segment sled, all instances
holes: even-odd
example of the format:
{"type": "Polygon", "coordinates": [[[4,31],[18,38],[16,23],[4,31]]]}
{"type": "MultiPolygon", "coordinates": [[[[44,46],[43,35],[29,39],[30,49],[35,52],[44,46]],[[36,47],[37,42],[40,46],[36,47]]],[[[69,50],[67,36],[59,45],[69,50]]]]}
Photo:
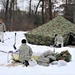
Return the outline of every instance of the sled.
{"type": "MultiPolygon", "coordinates": [[[[10,59],[19,60],[19,54],[17,53],[12,53],[11,57],[12,55],[12,58],[10,59]]],[[[35,55],[33,55],[32,54],[31,59],[38,60],[39,58],[39,56],[35,55]]]]}

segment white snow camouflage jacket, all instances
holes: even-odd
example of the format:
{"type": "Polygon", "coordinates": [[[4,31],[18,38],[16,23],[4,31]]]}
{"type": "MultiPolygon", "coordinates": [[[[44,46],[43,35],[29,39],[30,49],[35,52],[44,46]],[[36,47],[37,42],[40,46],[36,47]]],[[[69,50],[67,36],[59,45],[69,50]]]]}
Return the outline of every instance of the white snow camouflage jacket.
{"type": "Polygon", "coordinates": [[[19,53],[19,61],[24,62],[26,60],[30,61],[28,60],[30,60],[33,53],[31,48],[27,45],[25,44],[21,44],[20,48],[18,49],[19,53]]]}
{"type": "Polygon", "coordinates": [[[1,23],[0,26],[0,30],[1,32],[6,31],[6,27],[4,23],[1,23]]]}

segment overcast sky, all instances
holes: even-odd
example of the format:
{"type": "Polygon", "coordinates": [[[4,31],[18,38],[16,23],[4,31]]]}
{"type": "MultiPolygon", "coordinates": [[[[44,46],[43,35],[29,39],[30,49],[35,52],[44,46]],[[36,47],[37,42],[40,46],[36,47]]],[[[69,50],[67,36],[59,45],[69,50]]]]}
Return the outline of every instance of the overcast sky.
{"type": "MultiPolygon", "coordinates": [[[[22,10],[28,10],[29,2],[29,0],[18,0],[18,7],[22,10]]],[[[33,10],[35,5],[36,6],[38,2],[38,0],[32,0],[32,8],[33,10]]]]}
{"type": "MultiPolygon", "coordinates": [[[[18,4],[16,5],[21,9],[19,10],[23,10],[27,11],[29,6],[29,0],[18,0],[18,4]]],[[[38,0],[32,0],[32,9],[34,9],[34,4],[36,6],[38,2],[38,0]]],[[[58,2],[57,6],[58,5],[59,7],[60,1],[63,1],[61,0],[57,0],[58,2]]],[[[0,8],[1,10],[1,6],[0,4],[0,8]]],[[[41,10],[40,7],[39,10],[41,10]]]]}
{"type": "MultiPolygon", "coordinates": [[[[18,0],[18,7],[22,10],[28,11],[26,10],[28,10],[29,2],[31,0],[18,0]]],[[[32,0],[32,9],[34,9],[34,4],[36,6],[38,2],[38,0],[32,0]]],[[[56,3],[57,8],[61,3],[62,5],[62,0],[57,0],[57,5],[56,3]]],[[[38,10],[40,11],[42,9],[39,8],[38,10]]]]}

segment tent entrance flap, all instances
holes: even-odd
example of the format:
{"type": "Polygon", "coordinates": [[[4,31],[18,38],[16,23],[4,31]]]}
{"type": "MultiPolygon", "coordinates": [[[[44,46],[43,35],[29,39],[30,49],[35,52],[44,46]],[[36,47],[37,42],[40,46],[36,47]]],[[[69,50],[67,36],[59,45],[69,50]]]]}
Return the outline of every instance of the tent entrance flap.
{"type": "Polygon", "coordinates": [[[68,41],[68,45],[75,45],[75,40],[72,34],[70,34],[69,37],[68,41]]]}

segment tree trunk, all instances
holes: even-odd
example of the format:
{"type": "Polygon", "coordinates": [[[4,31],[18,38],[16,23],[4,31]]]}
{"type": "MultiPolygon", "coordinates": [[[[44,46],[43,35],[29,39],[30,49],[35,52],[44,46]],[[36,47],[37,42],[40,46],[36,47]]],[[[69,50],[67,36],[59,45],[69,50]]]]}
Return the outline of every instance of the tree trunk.
{"type": "Polygon", "coordinates": [[[44,0],[42,0],[42,24],[44,24],[44,0]]]}
{"type": "Polygon", "coordinates": [[[7,0],[6,3],[5,14],[5,24],[7,24],[8,16],[8,12],[9,0],[7,0]]]}
{"type": "Polygon", "coordinates": [[[52,4],[51,0],[49,0],[49,20],[53,19],[52,18],[52,4]]]}
{"type": "Polygon", "coordinates": [[[32,0],[30,0],[29,3],[29,17],[31,14],[31,4],[32,0]]]}
{"type": "Polygon", "coordinates": [[[39,3],[40,5],[41,0],[39,0],[39,1],[36,8],[35,13],[36,14],[38,9],[39,3]]]}
{"type": "Polygon", "coordinates": [[[9,19],[10,19],[11,30],[12,32],[13,24],[13,20],[14,14],[13,16],[14,8],[14,0],[11,0],[10,5],[10,15],[9,19]]]}

